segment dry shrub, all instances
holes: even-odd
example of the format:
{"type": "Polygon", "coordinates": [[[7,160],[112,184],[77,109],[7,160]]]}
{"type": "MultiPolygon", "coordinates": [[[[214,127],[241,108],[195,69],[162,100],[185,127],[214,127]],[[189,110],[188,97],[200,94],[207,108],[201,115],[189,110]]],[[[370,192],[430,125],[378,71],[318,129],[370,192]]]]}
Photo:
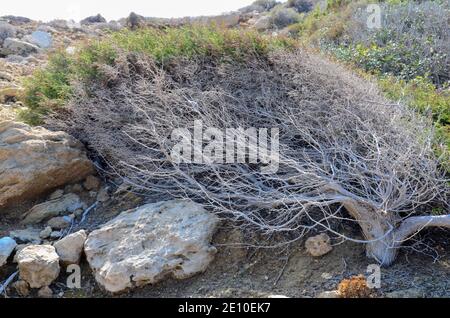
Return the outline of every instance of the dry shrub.
{"type": "Polygon", "coordinates": [[[345,279],[340,282],[338,286],[338,292],[341,298],[368,298],[373,296],[373,292],[367,285],[366,278],[362,275],[357,275],[359,276],[354,276],[348,279],[345,279]]]}
{"type": "Polygon", "coordinates": [[[113,66],[98,66],[103,79],[90,83],[81,83],[66,113],[52,123],[60,129],[65,129],[86,143],[108,170],[123,177],[125,181],[155,200],[177,197],[188,198],[202,203],[212,211],[238,222],[246,229],[269,235],[280,234],[288,241],[298,240],[315,227],[327,229],[343,238],[367,244],[367,254],[383,264],[390,264],[395,258],[397,249],[411,234],[425,226],[450,224],[448,217],[416,216],[419,207],[434,201],[446,201],[447,189],[432,148],[433,130],[429,122],[403,106],[389,103],[381,97],[373,86],[338,66],[306,52],[300,51],[295,53],[279,52],[263,56],[247,57],[241,61],[209,58],[174,59],[162,66],[149,56],[134,54],[122,54],[113,66]],[[170,137],[175,128],[192,129],[195,120],[201,120],[205,128],[279,128],[280,157],[278,170],[271,174],[262,173],[262,162],[226,164],[217,162],[205,164],[175,163],[169,155],[175,143],[170,137]],[[337,231],[337,223],[343,220],[356,221],[362,228],[365,240],[349,237],[337,231]]]}

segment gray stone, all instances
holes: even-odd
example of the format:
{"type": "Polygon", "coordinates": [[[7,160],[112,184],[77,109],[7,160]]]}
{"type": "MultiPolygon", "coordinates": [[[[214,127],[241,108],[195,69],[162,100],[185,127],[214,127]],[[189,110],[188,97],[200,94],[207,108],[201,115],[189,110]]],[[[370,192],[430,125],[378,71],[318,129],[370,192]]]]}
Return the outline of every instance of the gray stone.
{"type": "Polygon", "coordinates": [[[330,243],[330,238],[327,234],[323,233],[322,234],[312,237],[308,238],[305,243],[305,246],[307,250],[311,255],[315,257],[319,257],[324,255],[328,253],[332,250],[332,247],[330,243]]]}
{"type": "Polygon", "coordinates": [[[68,216],[62,216],[58,217],[55,217],[51,219],[47,222],[47,225],[53,229],[60,230],[64,229],[70,226],[71,225],[73,220],[68,216]]]}
{"type": "Polygon", "coordinates": [[[44,202],[35,206],[26,213],[22,222],[24,224],[30,224],[39,223],[50,218],[63,215],[71,214],[76,210],[83,207],[83,203],[77,194],[69,193],[57,199],[44,202]]]}
{"type": "Polygon", "coordinates": [[[7,260],[17,245],[16,241],[10,237],[4,237],[0,239],[0,267],[6,264],[7,260]]]}
{"type": "Polygon", "coordinates": [[[40,288],[38,292],[38,297],[41,298],[52,298],[53,296],[53,291],[47,286],[40,288]]]}
{"type": "Polygon", "coordinates": [[[41,239],[45,239],[49,238],[52,232],[52,228],[49,226],[48,225],[45,229],[40,232],[40,237],[41,239]]]}
{"type": "Polygon", "coordinates": [[[14,55],[27,56],[32,53],[35,53],[39,51],[39,49],[36,45],[14,38],[8,38],[4,40],[2,49],[1,47],[0,49],[0,53],[4,55],[14,55]]]}
{"type": "Polygon", "coordinates": [[[46,49],[51,47],[53,42],[51,34],[47,32],[41,31],[36,31],[31,34],[32,42],[30,43],[32,43],[38,46],[38,47],[46,49]]]}
{"type": "Polygon", "coordinates": [[[30,243],[39,244],[41,241],[40,234],[40,230],[38,229],[32,228],[28,228],[26,229],[11,231],[9,234],[9,236],[16,240],[19,243],[30,243]]]}
{"type": "Polygon", "coordinates": [[[408,289],[398,290],[384,294],[386,298],[423,298],[424,296],[424,292],[422,289],[418,288],[410,288],[408,289]]]}

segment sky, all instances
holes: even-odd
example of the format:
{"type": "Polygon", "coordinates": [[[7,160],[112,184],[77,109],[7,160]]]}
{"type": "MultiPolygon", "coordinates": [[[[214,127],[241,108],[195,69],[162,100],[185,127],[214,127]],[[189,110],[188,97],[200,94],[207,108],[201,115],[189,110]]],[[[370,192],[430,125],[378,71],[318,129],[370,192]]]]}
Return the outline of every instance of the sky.
{"type": "Polygon", "coordinates": [[[215,15],[239,9],[253,2],[255,0],[2,0],[0,6],[0,16],[7,15],[15,15],[27,17],[36,20],[47,22],[54,19],[71,19],[78,21],[88,16],[95,15],[99,13],[108,20],[116,20],[127,16],[132,11],[144,16],[172,18],[170,17],[178,17],[208,15],[215,15]]]}

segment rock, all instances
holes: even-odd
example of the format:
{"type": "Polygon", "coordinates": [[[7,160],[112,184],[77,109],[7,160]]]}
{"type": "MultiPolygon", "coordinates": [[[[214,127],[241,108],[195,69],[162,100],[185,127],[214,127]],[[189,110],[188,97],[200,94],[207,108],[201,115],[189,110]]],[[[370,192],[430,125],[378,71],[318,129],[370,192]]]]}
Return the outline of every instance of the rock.
{"type": "Polygon", "coordinates": [[[60,271],[59,262],[59,258],[54,247],[49,245],[31,245],[22,249],[19,253],[17,258],[20,277],[27,282],[28,282],[31,288],[41,288],[50,285],[58,276],[60,271]]]}
{"type": "Polygon", "coordinates": [[[102,188],[99,192],[97,196],[97,201],[102,203],[107,202],[110,198],[109,193],[108,195],[108,190],[106,188],[102,188]]]}
{"type": "Polygon", "coordinates": [[[72,224],[72,219],[68,216],[64,216],[60,217],[55,217],[49,220],[47,224],[47,225],[53,229],[60,230],[64,229],[68,227],[72,224]]]}
{"type": "Polygon", "coordinates": [[[84,19],[80,21],[81,26],[82,25],[86,25],[98,23],[105,23],[107,22],[106,19],[99,14],[95,15],[97,16],[91,16],[84,19]]]}
{"type": "Polygon", "coordinates": [[[0,103],[7,103],[9,99],[10,100],[16,100],[20,99],[23,92],[23,89],[19,87],[15,86],[8,86],[10,87],[5,87],[0,89],[0,103]]]}
{"type": "Polygon", "coordinates": [[[40,232],[40,234],[39,234],[41,239],[45,239],[49,238],[52,232],[52,228],[49,226],[48,225],[45,229],[40,232]]]}
{"type": "Polygon", "coordinates": [[[316,296],[316,298],[340,298],[340,295],[338,291],[334,290],[335,291],[326,291],[321,293],[316,296]]]}
{"type": "Polygon", "coordinates": [[[61,198],[64,194],[64,191],[60,189],[54,192],[49,196],[48,200],[53,200],[61,198]]]}
{"type": "Polygon", "coordinates": [[[22,243],[27,243],[40,244],[41,241],[40,236],[40,231],[39,229],[31,228],[27,228],[27,229],[11,231],[8,235],[17,241],[17,242],[22,243]]]}
{"type": "Polygon", "coordinates": [[[60,231],[53,231],[50,235],[50,239],[60,239],[62,236],[62,232],[60,231]]]}
{"type": "Polygon", "coordinates": [[[4,40],[2,49],[1,47],[0,50],[0,54],[5,55],[14,55],[27,56],[32,53],[35,53],[39,51],[39,49],[36,45],[14,38],[8,38],[4,40]]]}
{"type": "Polygon", "coordinates": [[[424,296],[424,292],[422,289],[418,288],[410,288],[408,289],[398,290],[384,294],[386,298],[423,298],[424,296]]]}
{"type": "Polygon", "coordinates": [[[10,237],[4,237],[0,239],[0,267],[6,264],[7,260],[16,247],[17,245],[16,241],[10,237]]]}
{"type": "Polygon", "coordinates": [[[25,64],[27,63],[27,59],[25,57],[18,55],[10,55],[5,58],[5,60],[6,62],[16,64],[25,64]]]}
{"type": "Polygon", "coordinates": [[[22,280],[20,280],[12,284],[12,286],[16,291],[17,294],[22,297],[26,297],[30,294],[30,290],[29,285],[26,281],[22,280]]]}
{"type": "Polygon", "coordinates": [[[15,27],[8,23],[4,21],[0,21],[0,46],[2,45],[4,40],[7,38],[12,38],[16,36],[17,30],[15,27]]]}
{"type": "Polygon", "coordinates": [[[101,183],[100,179],[94,176],[88,176],[83,184],[84,188],[89,191],[94,190],[96,191],[100,189],[101,183]]]}
{"type": "Polygon", "coordinates": [[[66,51],[66,53],[70,55],[74,55],[76,52],[76,47],[70,46],[68,47],[67,47],[65,51],[66,51]]]}
{"type": "Polygon", "coordinates": [[[129,16],[128,16],[126,20],[125,25],[131,29],[134,30],[145,25],[145,18],[133,12],[131,12],[129,16]]]}
{"type": "Polygon", "coordinates": [[[12,204],[36,198],[40,195],[70,182],[76,182],[82,180],[93,172],[93,166],[86,156],[83,145],[65,132],[53,132],[41,127],[31,127],[25,124],[11,121],[0,122],[0,210],[12,204]]]}
{"type": "Polygon", "coordinates": [[[70,184],[72,185],[67,185],[64,190],[67,193],[71,193],[80,194],[85,191],[84,190],[82,186],[83,185],[77,184],[70,184]]]}
{"type": "Polygon", "coordinates": [[[4,80],[10,82],[12,82],[14,80],[11,74],[9,74],[6,72],[0,72],[0,80],[4,80]]]}
{"type": "Polygon", "coordinates": [[[47,286],[43,286],[45,287],[40,288],[38,292],[38,297],[41,298],[52,298],[53,296],[53,291],[47,286]]]}
{"type": "Polygon", "coordinates": [[[36,30],[36,31],[40,31],[50,33],[57,33],[59,32],[52,27],[48,25],[39,25],[36,30]]]}
{"type": "Polygon", "coordinates": [[[256,20],[256,21],[253,26],[256,30],[261,31],[263,31],[271,28],[272,22],[271,18],[269,15],[265,15],[256,20]]]}
{"type": "Polygon", "coordinates": [[[72,264],[78,264],[83,250],[84,244],[87,238],[87,234],[83,229],[77,232],[67,236],[62,239],[54,244],[57,254],[59,255],[61,264],[65,266],[72,264]]]}
{"type": "Polygon", "coordinates": [[[3,20],[4,20],[14,25],[21,25],[30,23],[32,20],[28,18],[19,16],[9,15],[4,16],[0,17],[2,21],[3,20]]]}
{"type": "Polygon", "coordinates": [[[17,263],[17,257],[20,251],[27,246],[32,245],[33,244],[20,244],[16,246],[15,250],[15,254],[13,259],[13,263],[17,263]]]}
{"type": "MultiPolygon", "coordinates": [[[[71,193],[54,200],[44,202],[35,206],[26,213],[22,222],[24,224],[30,224],[39,223],[50,218],[62,215],[69,214],[84,206],[78,195],[71,193]]],[[[49,226],[54,227],[50,223],[49,226]]]]}
{"type": "Polygon", "coordinates": [[[74,211],[74,214],[76,218],[81,218],[83,216],[84,212],[84,210],[82,209],[78,209],[74,211]]]}
{"type": "Polygon", "coordinates": [[[330,243],[330,238],[327,234],[323,233],[322,234],[312,237],[308,238],[305,243],[305,246],[307,250],[311,255],[315,257],[319,257],[324,255],[328,253],[332,250],[332,247],[330,243]]]}
{"type": "Polygon", "coordinates": [[[31,34],[29,42],[41,48],[46,49],[50,48],[52,46],[52,42],[53,42],[51,34],[47,32],[41,31],[36,31],[31,34]]]}
{"type": "Polygon", "coordinates": [[[214,24],[218,26],[226,28],[230,28],[234,27],[238,25],[241,18],[241,15],[237,12],[230,12],[232,13],[209,17],[207,19],[207,24],[214,24]]]}
{"type": "Polygon", "coordinates": [[[200,205],[189,201],[175,200],[145,205],[139,208],[121,213],[120,215],[89,235],[84,248],[88,262],[94,273],[97,281],[107,290],[111,292],[120,292],[132,287],[156,283],[170,275],[177,279],[187,278],[205,270],[215,255],[216,249],[209,245],[219,218],[208,212],[200,205]]]}

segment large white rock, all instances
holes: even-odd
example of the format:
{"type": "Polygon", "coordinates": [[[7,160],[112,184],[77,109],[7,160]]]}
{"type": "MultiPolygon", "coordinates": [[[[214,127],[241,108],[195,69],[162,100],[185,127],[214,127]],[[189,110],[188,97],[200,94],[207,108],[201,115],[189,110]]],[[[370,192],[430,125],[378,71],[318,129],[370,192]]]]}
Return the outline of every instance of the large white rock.
{"type": "Polygon", "coordinates": [[[83,250],[84,244],[87,238],[87,234],[83,229],[77,232],[69,235],[54,244],[56,251],[60,258],[61,263],[66,266],[72,264],[78,264],[83,250]]]}
{"type": "Polygon", "coordinates": [[[53,132],[41,127],[33,128],[25,124],[11,121],[0,122],[0,214],[3,207],[16,203],[35,198],[44,193],[68,183],[73,183],[82,180],[93,172],[92,164],[86,155],[82,144],[65,132],[53,132]]]}
{"type": "Polygon", "coordinates": [[[27,282],[28,282],[31,288],[41,288],[50,285],[58,276],[60,271],[59,258],[54,247],[50,245],[31,245],[22,249],[19,253],[17,257],[19,272],[20,277],[27,282]]]}
{"type": "Polygon", "coordinates": [[[17,245],[17,243],[12,238],[8,237],[4,237],[0,239],[0,267],[4,265],[11,254],[17,245]]]}
{"type": "Polygon", "coordinates": [[[124,212],[98,230],[92,232],[85,243],[85,254],[98,282],[107,290],[111,292],[119,292],[131,287],[157,283],[169,275],[177,279],[187,278],[205,270],[214,257],[216,249],[209,244],[218,222],[217,216],[208,212],[200,205],[190,201],[175,200],[146,205],[136,209],[124,212]]]}

